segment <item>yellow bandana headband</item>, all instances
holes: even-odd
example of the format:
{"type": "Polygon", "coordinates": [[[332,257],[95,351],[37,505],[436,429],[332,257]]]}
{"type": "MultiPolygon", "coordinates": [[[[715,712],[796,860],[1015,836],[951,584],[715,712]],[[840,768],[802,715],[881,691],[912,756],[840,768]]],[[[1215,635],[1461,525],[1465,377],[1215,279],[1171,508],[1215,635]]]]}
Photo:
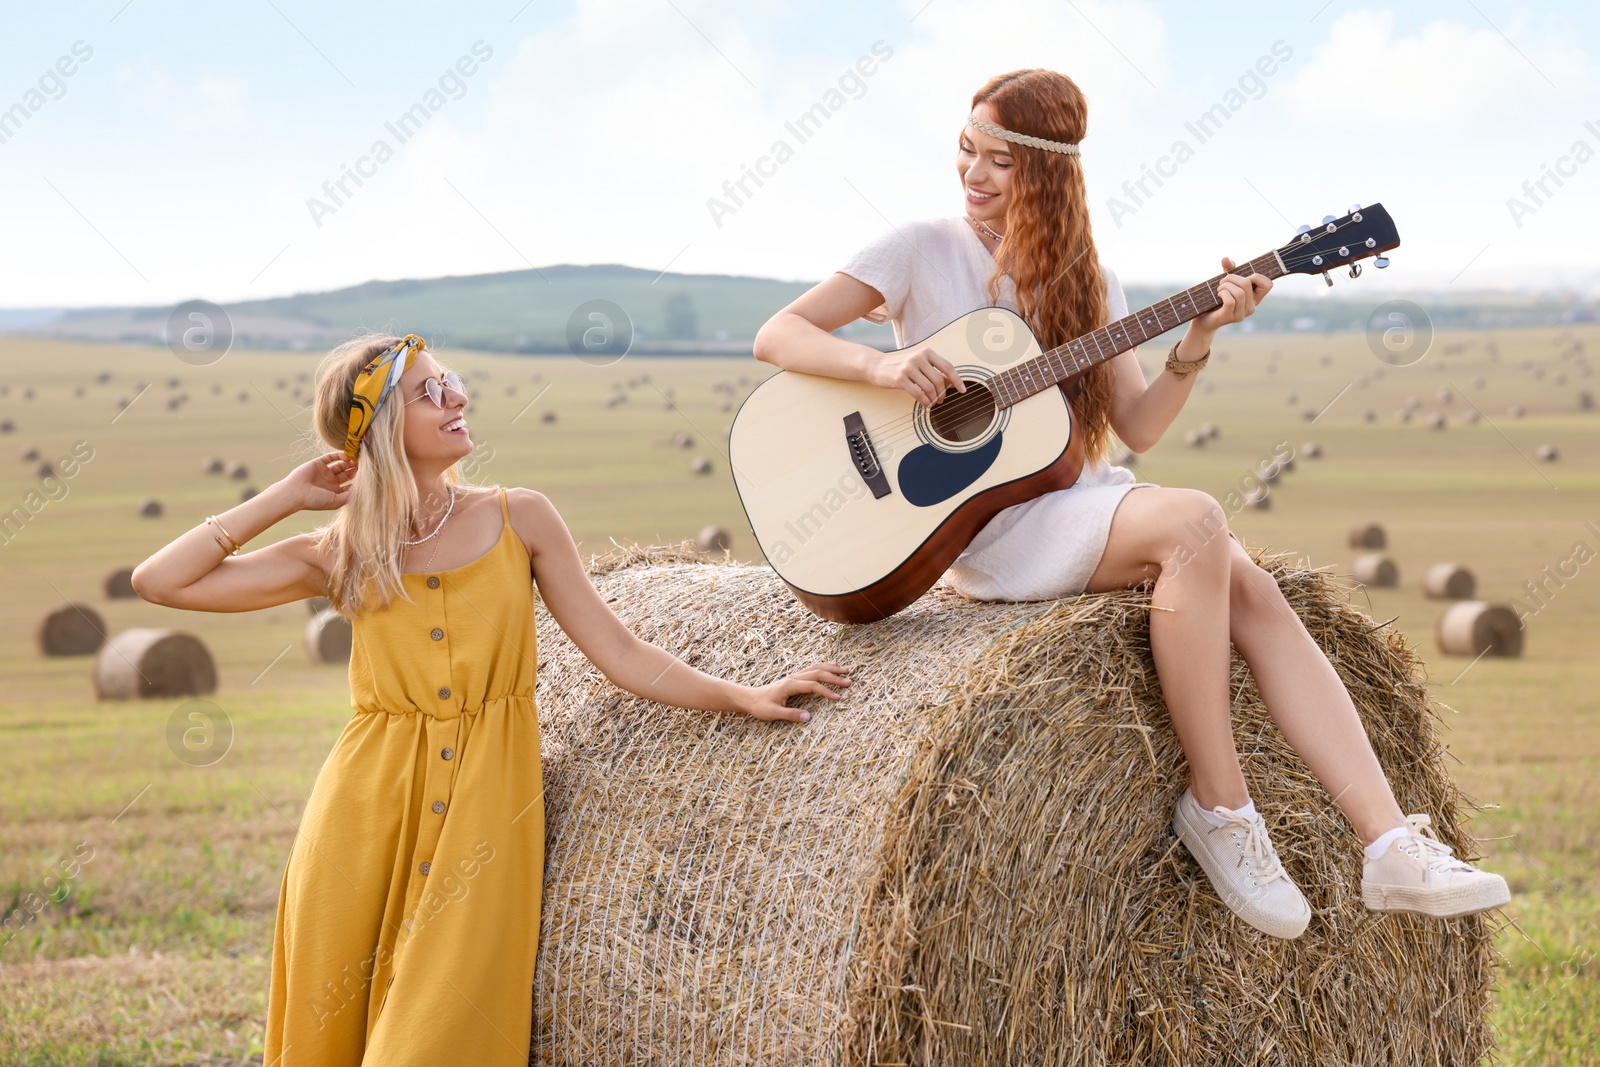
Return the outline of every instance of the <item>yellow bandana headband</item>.
{"type": "Polygon", "coordinates": [[[417,335],[409,334],[398,344],[383,352],[366,365],[356,378],[349,416],[349,425],[344,452],[348,458],[356,459],[363,439],[375,418],[378,408],[398,384],[402,376],[413,364],[418,354],[425,346],[425,341],[417,335]],[[402,352],[405,356],[404,361],[398,358],[402,352]]]}

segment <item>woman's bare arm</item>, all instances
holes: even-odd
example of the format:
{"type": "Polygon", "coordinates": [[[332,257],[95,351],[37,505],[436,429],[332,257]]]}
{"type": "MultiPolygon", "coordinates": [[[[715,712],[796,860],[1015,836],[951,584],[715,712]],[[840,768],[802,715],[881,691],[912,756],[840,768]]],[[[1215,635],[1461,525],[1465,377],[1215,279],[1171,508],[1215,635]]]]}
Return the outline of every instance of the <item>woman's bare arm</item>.
{"type": "Polygon", "coordinates": [[[570,532],[549,499],[534,490],[517,488],[506,491],[513,526],[529,549],[539,590],[552,617],[584,655],[614,684],[641,697],[677,707],[743,712],[764,719],[808,720],[808,710],[786,706],[788,698],[816,693],[837,701],[841,696],[828,686],[849,686],[848,669],[834,662],[816,664],[761,687],[744,686],[701,672],[632,633],[600,596],[585,571],[570,532]]]}
{"type": "MultiPolygon", "coordinates": [[[[1135,452],[1144,452],[1157,443],[1174,422],[1193,391],[1194,383],[1203,371],[1179,377],[1159,370],[1154,381],[1147,383],[1132,349],[1113,357],[1114,388],[1109,417],[1112,430],[1135,452]]],[[[1272,281],[1257,272],[1246,278],[1227,273],[1218,285],[1222,306],[1192,320],[1177,347],[1178,360],[1196,361],[1209,351],[1217,331],[1224,325],[1237,322],[1251,314],[1272,287],[1272,281]]],[[[1233,269],[1233,261],[1225,256],[1221,261],[1225,272],[1233,269]]]]}
{"type": "Polygon", "coordinates": [[[867,382],[882,388],[900,388],[928,407],[943,396],[947,385],[966,391],[952,364],[930,347],[920,346],[889,353],[835,336],[832,331],[865,315],[884,301],[877,289],[838,271],[787,305],[764,324],[755,338],[752,351],[756,358],[788,370],[867,382]]]}
{"type": "MultiPolygon", "coordinates": [[[[217,541],[212,524],[201,522],[140,563],[132,573],[132,585],[140,597],[150,602],[182,609],[240,613],[325,594],[326,579],[313,534],[299,534],[253,551],[228,554],[217,541]]],[[[348,497],[347,479],[353,476],[354,464],[341,453],[329,453],[307,462],[259,494],[216,516],[223,527],[241,546],[289,516],[303,510],[325,510],[342,505],[348,497]]]]}

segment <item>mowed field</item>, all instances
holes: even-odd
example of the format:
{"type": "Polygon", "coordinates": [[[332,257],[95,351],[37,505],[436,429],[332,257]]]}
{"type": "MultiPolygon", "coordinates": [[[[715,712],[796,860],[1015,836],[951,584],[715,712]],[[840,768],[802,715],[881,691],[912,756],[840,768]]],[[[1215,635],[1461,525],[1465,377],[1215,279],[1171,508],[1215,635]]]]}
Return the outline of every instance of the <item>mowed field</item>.
{"type": "MultiPolygon", "coordinates": [[[[209,367],[191,367],[162,350],[1,338],[0,503],[14,518],[0,539],[0,902],[0,1063],[15,1064],[259,1063],[279,877],[315,774],[351,709],[344,669],[312,664],[300,643],[309,615],[303,603],[238,614],[191,613],[103,595],[106,572],[135,564],[209,514],[233,506],[245,484],[261,489],[319,451],[304,403],[319,354],[234,352],[209,367]],[[44,658],[33,641],[37,620],[68,601],[92,605],[113,633],[136,626],[176,626],[203,637],[219,667],[218,703],[234,730],[226,757],[206,767],[179,760],[167,738],[177,701],[95,702],[88,657],[44,658]],[[39,497],[38,463],[70,456],[79,441],[94,455],[39,497]],[[245,481],[202,472],[209,455],[248,467],[245,481]],[[163,516],[140,518],[139,500],[159,499],[163,516]]],[[[1381,522],[1401,576],[1397,589],[1350,589],[1357,606],[1401,629],[1426,662],[1461,786],[1484,808],[1472,821],[1486,865],[1510,878],[1515,896],[1497,936],[1504,962],[1496,1018],[1504,1063],[1600,1064],[1600,974],[1595,960],[1600,904],[1600,412],[1580,410],[1579,392],[1600,390],[1587,364],[1600,347],[1600,326],[1438,336],[1423,359],[1403,368],[1379,362],[1361,335],[1222,335],[1188,407],[1158,446],[1136,458],[1142,479],[1206,490],[1225,502],[1283,447],[1322,446],[1271,487],[1267,510],[1238,509],[1231,522],[1244,541],[1349,575],[1351,524],[1381,522]],[[1444,606],[1421,595],[1422,571],[1439,560],[1470,567],[1483,599],[1522,602],[1530,613],[1521,658],[1443,656],[1431,631],[1444,606]],[[1185,446],[1184,433],[1210,421],[1220,432],[1201,448],[1185,446]],[[1535,458],[1544,443],[1557,448],[1554,462],[1535,458]]],[[[730,478],[723,433],[739,400],[772,369],[753,360],[629,358],[603,368],[573,358],[492,356],[445,349],[436,354],[467,378],[478,481],[535,487],[553,500],[588,555],[619,541],[676,542],[715,522],[731,531],[735,556],[758,559],[730,478]],[[690,473],[695,456],[710,460],[710,475],[690,473]]],[[[296,515],[250,544],[252,548],[325,522],[331,512],[296,515]]],[[[1165,350],[1140,354],[1152,376],[1165,350]]]]}

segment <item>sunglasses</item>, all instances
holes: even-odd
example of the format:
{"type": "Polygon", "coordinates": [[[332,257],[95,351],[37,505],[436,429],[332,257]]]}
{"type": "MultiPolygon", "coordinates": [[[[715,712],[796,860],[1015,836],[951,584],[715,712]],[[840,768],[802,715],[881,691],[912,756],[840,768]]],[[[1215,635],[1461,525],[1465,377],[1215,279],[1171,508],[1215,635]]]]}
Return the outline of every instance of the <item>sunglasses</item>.
{"type": "MultiPolygon", "coordinates": [[[[440,378],[430,377],[424,381],[424,395],[434,403],[438,408],[443,409],[444,405],[443,388],[448,387],[461,394],[463,398],[467,397],[463,380],[454,370],[448,370],[442,376],[442,385],[440,378]]],[[[419,395],[405,402],[407,404],[423,398],[419,395]]]]}

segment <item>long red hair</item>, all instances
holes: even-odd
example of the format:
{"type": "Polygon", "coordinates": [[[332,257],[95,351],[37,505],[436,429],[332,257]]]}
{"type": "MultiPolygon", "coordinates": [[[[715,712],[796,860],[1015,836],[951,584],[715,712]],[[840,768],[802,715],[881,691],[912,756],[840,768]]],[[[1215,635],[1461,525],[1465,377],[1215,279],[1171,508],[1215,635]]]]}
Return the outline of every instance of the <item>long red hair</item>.
{"type": "MultiPolygon", "coordinates": [[[[1003,239],[995,254],[996,271],[987,284],[991,303],[998,303],[1001,274],[1009,275],[1016,284],[1018,309],[1044,349],[1059,346],[1108,322],[1107,290],[1093,241],[1081,157],[1018,144],[1013,150],[1014,168],[1003,239]]],[[[1070,143],[1080,142],[1086,134],[1087,103],[1078,86],[1067,76],[1045,69],[1022,69],[992,78],[972,97],[972,106],[987,102],[996,122],[1007,130],[1070,143]]],[[[1106,456],[1111,434],[1109,414],[1113,380],[1111,365],[1103,363],[1076,378],[1067,389],[1076,423],[1084,441],[1086,465],[1106,456]]]]}

